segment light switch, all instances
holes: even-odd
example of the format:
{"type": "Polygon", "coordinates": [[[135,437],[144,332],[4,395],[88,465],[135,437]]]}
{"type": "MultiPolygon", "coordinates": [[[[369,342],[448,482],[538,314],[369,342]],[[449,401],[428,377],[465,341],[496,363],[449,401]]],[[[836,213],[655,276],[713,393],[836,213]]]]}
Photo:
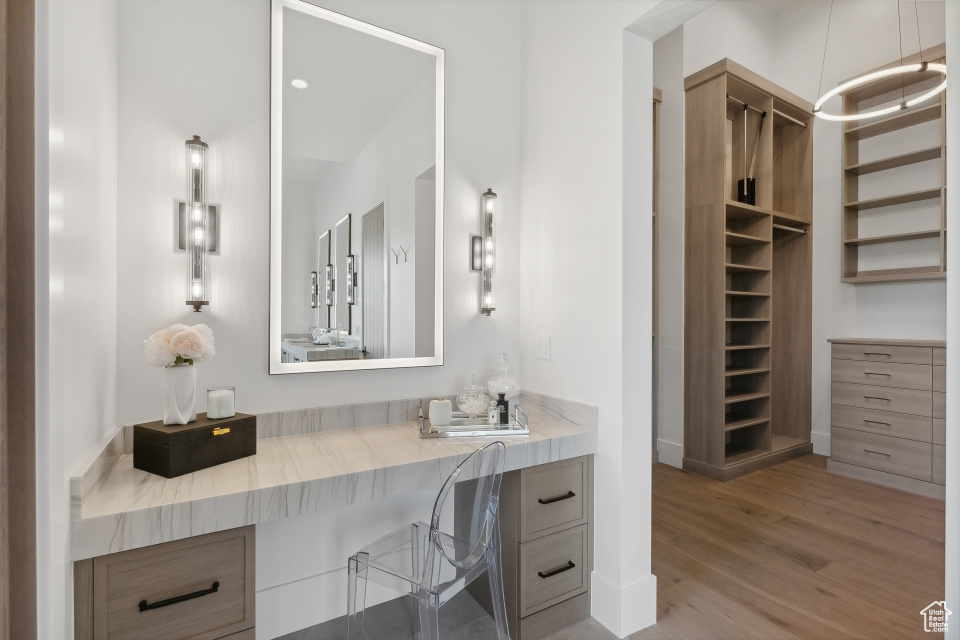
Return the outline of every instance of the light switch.
{"type": "Polygon", "coordinates": [[[544,359],[548,360],[551,359],[551,336],[547,335],[536,335],[536,357],[540,359],[544,359]]]}

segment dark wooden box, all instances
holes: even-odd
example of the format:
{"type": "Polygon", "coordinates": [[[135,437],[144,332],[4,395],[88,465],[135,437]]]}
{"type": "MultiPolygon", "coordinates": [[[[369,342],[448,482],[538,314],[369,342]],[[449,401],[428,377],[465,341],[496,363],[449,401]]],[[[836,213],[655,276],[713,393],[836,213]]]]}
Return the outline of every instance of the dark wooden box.
{"type": "Polygon", "coordinates": [[[168,478],[172,478],[227,462],[256,454],[256,416],[237,413],[234,417],[219,419],[208,419],[205,413],[198,413],[197,420],[186,425],[164,425],[161,420],[134,426],[133,467],[168,478]]]}

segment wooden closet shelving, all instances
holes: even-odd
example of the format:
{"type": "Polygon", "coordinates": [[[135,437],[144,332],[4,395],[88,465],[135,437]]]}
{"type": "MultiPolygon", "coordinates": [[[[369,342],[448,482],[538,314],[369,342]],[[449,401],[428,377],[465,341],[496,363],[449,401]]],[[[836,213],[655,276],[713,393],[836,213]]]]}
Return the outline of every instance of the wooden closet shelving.
{"type": "MultiPolygon", "coordinates": [[[[945,147],[946,107],[945,92],[917,106],[872,120],[845,122],[843,132],[843,169],[842,282],[853,284],[942,279],[946,276],[946,222],[944,202],[946,198],[945,147]],[[938,120],[939,133],[923,126],[938,120]],[[933,211],[927,201],[939,200],[938,211],[933,211]],[[922,163],[931,163],[925,168],[917,167],[922,163]]],[[[841,93],[844,114],[854,114],[900,103],[937,86],[943,78],[936,72],[916,72],[888,77],[841,93]]],[[[923,52],[922,59],[928,62],[945,62],[945,48],[941,45],[923,52]]],[[[917,62],[916,58],[903,63],[917,62]]],[[[899,61],[886,66],[900,65],[899,61]]]]}
{"type": "Polygon", "coordinates": [[[724,481],[810,452],[810,375],[812,175],[812,105],[728,59],[686,78],[685,283],[685,411],[684,468],[724,481]],[[742,177],[746,146],[748,163],[755,147],[756,205],[737,202],[737,180],[742,177]],[[745,103],[766,113],[758,139],[759,113],[743,107],[745,103]]]}

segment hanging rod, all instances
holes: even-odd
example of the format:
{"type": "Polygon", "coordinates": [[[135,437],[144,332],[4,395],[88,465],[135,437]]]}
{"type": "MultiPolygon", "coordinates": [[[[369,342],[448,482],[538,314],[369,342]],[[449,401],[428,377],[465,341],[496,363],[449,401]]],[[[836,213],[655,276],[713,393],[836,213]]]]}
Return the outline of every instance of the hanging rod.
{"type": "MultiPolygon", "coordinates": [[[[802,127],[806,128],[807,124],[783,112],[774,109],[773,113],[782,117],[802,127]]],[[[765,115],[765,112],[734,97],[727,94],[726,98],[733,101],[762,115],[765,115]]]]}

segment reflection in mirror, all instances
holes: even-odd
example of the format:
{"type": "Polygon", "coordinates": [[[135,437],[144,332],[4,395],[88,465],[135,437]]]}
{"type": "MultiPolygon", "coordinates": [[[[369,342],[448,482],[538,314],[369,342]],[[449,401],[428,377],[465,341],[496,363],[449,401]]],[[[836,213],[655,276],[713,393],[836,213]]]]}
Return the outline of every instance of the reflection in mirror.
{"type": "Polygon", "coordinates": [[[443,50],[297,0],[272,0],[271,287],[271,373],[442,365],[443,50]]]}

